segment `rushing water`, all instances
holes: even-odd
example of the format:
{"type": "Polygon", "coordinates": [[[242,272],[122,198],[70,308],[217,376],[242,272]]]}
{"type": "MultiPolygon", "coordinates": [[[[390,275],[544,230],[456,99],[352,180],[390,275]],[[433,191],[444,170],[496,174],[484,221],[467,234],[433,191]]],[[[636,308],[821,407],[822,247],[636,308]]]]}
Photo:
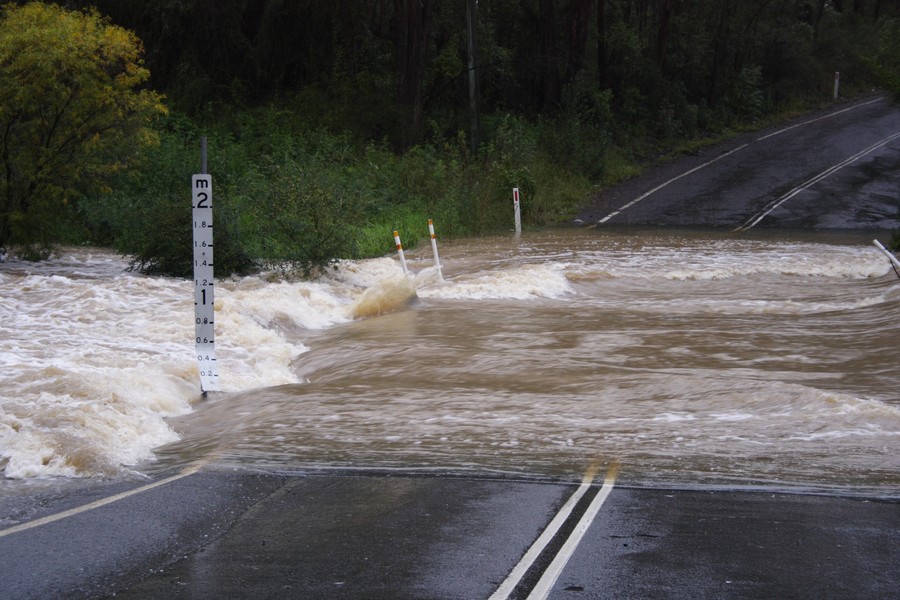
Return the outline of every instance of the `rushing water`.
{"type": "Polygon", "coordinates": [[[6,492],[46,478],[123,477],[196,463],[295,472],[318,468],[394,469],[559,478],[576,478],[591,464],[620,464],[620,481],[633,484],[766,486],[883,495],[900,495],[900,350],[900,281],[867,238],[847,239],[819,234],[748,237],[728,233],[562,229],[441,245],[445,281],[436,278],[428,246],[407,255],[416,280],[407,281],[394,257],[345,263],[314,281],[284,282],[268,276],[221,280],[217,286],[217,349],[222,392],[200,398],[192,345],[192,282],[127,274],[122,259],[98,250],[71,250],[63,258],[40,265],[16,262],[0,265],[0,463],[6,492]]]}

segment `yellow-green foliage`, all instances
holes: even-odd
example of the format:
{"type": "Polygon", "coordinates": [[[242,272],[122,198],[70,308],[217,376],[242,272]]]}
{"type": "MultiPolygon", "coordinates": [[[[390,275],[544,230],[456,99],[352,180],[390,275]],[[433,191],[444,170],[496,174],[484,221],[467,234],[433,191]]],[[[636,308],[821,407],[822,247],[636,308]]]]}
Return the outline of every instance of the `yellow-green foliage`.
{"type": "Polygon", "coordinates": [[[5,4],[0,11],[0,148],[0,245],[13,245],[36,250],[55,240],[55,227],[72,203],[86,191],[101,188],[105,177],[125,167],[143,145],[154,142],[150,122],[165,111],[160,94],[139,88],[150,76],[142,64],[143,45],[133,33],[110,23],[95,11],[77,12],[33,1],[25,5],[5,4]]]}

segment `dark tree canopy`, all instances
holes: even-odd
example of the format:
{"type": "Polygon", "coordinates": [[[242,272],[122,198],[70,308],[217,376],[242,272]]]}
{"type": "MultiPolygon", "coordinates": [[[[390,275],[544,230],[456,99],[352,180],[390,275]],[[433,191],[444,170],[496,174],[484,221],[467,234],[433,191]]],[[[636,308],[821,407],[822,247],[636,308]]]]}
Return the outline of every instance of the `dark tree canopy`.
{"type": "MultiPolygon", "coordinates": [[[[482,0],[478,1],[478,69],[482,112],[511,111],[524,115],[551,114],[598,92],[610,89],[616,116],[623,121],[659,122],[661,115],[671,117],[682,127],[703,126],[703,120],[737,112],[743,117],[763,110],[766,104],[790,102],[797,97],[826,94],[834,71],[843,71],[847,85],[870,86],[882,62],[889,62],[898,42],[879,50],[879,35],[900,17],[899,0],[482,0]]],[[[438,2],[429,0],[172,0],[72,0],[68,5],[93,5],[145,41],[152,86],[166,93],[175,106],[198,112],[212,99],[255,104],[291,97],[314,118],[334,119],[334,125],[376,138],[387,135],[404,148],[429,132],[429,121],[448,131],[467,128],[466,2],[438,2]]]]}
{"type": "Polygon", "coordinates": [[[183,217],[185,187],[196,159],[197,136],[208,133],[217,188],[217,268],[240,272],[260,264],[293,264],[309,270],[338,257],[378,256],[394,227],[436,217],[452,235],[475,235],[507,227],[510,188],[520,187],[527,222],[540,225],[563,221],[596,187],[633,175],[643,160],[664,154],[679,145],[831,100],[834,72],[841,72],[842,94],[852,96],[882,85],[900,95],[900,0],[60,0],[64,8],[123,42],[115,46],[78,47],[93,35],[59,29],[68,21],[59,5],[19,2],[6,5],[61,16],[43,20],[39,39],[23,25],[8,26],[0,39],[1,127],[5,131],[0,239],[53,240],[53,216],[68,226],[65,239],[113,244],[144,270],[184,275],[190,271],[188,220],[183,217]],[[150,119],[162,110],[162,93],[172,116],[147,128],[150,119]],[[161,144],[147,149],[133,142],[153,138],[161,144]],[[58,136],[62,124],[74,135],[58,136]]]}

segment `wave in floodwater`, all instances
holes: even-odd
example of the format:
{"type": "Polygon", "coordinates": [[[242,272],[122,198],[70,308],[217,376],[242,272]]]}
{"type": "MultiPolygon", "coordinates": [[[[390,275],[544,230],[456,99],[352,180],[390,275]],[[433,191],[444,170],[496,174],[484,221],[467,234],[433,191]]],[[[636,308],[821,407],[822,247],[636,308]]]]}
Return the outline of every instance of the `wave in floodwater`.
{"type": "Polygon", "coordinates": [[[218,365],[223,392],[200,397],[193,348],[192,282],[126,273],[124,260],[104,251],[72,248],[63,258],[36,265],[13,261],[0,265],[0,461],[6,489],[49,478],[122,477],[165,470],[198,461],[243,468],[294,471],[323,468],[429,470],[536,477],[578,477],[590,463],[619,463],[621,481],[647,485],[702,484],[781,486],[897,495],[900,491],[900,405],[896,342],[900,328],[900,284],[882,255],[865,241],[826,237],[763,239],[709,233],[567,229],[441,244],[443,279],[431,264],[430,247],[407,253],[414,276],[406,277],[394,257],[344,262],[312,281],[284,281],[268,275],[218,280],[216,301],[218,365]]]}

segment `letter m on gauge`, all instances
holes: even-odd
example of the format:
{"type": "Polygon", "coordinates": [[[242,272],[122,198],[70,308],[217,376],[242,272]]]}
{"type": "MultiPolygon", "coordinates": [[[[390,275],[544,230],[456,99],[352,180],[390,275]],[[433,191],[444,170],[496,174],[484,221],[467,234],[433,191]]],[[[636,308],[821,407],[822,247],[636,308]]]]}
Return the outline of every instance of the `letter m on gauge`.
{"type": "Polygon", "coordinates": [[[194,279],[195,329],[195,340],[201,387],[204,392],[218,390],[218,372],[216,364],[214,325],[215,318],[213,256],[213,201],[211,176],[207,174],[194,174],[192,178],[193,265],[194,279]]]}

